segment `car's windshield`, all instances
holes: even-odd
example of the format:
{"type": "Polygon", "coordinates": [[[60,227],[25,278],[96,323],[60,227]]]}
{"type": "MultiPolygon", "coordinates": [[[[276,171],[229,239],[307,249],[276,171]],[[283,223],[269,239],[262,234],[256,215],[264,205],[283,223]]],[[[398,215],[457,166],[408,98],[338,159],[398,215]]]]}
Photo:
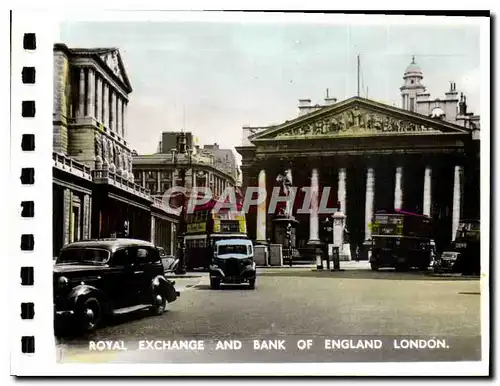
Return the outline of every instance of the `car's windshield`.
{"type": "Polygon", "coordinates": [[[247,245],[219,245],[218,248],[218,255],[221,256],[221,255],[236,254],[247,255],[247,245]]]}
{"type": "Polygon", "coordinates": [[[91,264],[101,264],[107,261],[110,255],[109,251],[105,249],[93,248],[67,248],[61,252],[57,260],[56,264],[82,263],[91,264]]]}

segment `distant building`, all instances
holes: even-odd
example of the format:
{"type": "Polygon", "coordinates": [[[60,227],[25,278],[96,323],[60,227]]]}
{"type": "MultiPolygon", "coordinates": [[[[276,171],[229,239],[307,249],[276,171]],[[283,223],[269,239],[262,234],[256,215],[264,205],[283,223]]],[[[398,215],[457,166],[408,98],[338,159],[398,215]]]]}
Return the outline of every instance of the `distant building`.
{"type": "Polygon", "coordinates": [[[160,151],[154,154],[146,155],[137,155],[133,157],[133,173],[136,182],[151,191],[153,195],[159,198],[171,187],[182,185],[178,169],[181,162],[184,167],[189,166],[186,175],[186,187],[210,187],[215,196],[220,196],[227,186],[236,186],[239,175],[239,170],[237,166],[235,157],[231,149],[220,149],[218,145],[205,145],[203,149],[195,143],[195,139],[190,131],[186,133],[187,151],[191,158],[191,164],[185,158],[176,165],[174,155],[180,132],[164,132],[158,148],[160,151]]]}
{"type": "Polygon", "coordinates": [[[68,243],[85,239],[124,236],[152,241],[172,252],[177,214],[152,197],[147,189],[135,183],[132,171],[132,149],[126,140],[128,95],[133,91],[117,48],[69,48],[63,44],[54,44],[53,166],[53,235],[54,254],[58,253],[61,247],[68,243]]]}

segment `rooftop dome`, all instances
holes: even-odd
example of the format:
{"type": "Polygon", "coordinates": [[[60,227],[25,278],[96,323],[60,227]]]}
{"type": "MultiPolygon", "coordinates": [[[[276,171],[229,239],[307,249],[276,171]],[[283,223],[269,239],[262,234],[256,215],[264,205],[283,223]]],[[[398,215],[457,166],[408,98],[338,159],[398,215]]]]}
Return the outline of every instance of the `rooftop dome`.
{"type": "Polygon", "coordinates": [[[415,61],[415,56],[412,56],[412,61],[406,69],[404,75],[407,76],[419,76],[423,77],[423,73],[420,67],[415,61]]]}

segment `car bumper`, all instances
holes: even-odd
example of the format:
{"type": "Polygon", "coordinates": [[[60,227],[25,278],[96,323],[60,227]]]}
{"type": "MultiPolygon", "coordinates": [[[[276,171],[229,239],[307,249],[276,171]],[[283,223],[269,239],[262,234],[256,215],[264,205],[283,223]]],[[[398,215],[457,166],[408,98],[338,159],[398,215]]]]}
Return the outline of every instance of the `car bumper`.
{"type": "Polygon", "coordinates": [[[223,283],[235,284],[239,284],[249,282],[249,280],[255,279],[255,276],[244,276],[246,277],[240,276],[226,276],[224,277],[219,277],[220,281],[223,283]]]}

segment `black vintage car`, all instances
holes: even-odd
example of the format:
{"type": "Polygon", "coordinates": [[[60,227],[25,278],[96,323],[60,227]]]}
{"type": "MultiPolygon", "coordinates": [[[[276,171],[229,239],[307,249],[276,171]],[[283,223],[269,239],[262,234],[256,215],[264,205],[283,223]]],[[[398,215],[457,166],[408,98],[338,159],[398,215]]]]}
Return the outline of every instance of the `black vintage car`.
{"type": "Polygon", "coordinates": [[[170,272],[168,273],[175,272],[178,267],[179,261],[179,259],[175,256],[171,255],[167,255],[163,247],[157,247],[163,266],[164,270],[165,273],[170,272]]]}
{"type": "Polygon", "coordinates": [[[105,317],[134,311],[145,308],[150,308],[154,314],[160,314],[166,309],[167,303],[175,301],[179,294],[174,287],[175,283],[165,278],[163,266],[157,249],[152,243],[140,240],[128,239],[107,239],[76,242],[66,245],[61,251],[53,268],[54,308],[56,322],[64,317],[72,319],[71,325],[82,331],[94,330],[105,317]]]}
{"type": "Polygon", "coordinates": [[[459,273],[467,275],[479,275],[481,270],[480,257],[481,257],[480,244],[480,220],[460,220],[455,239],[441,254],[436,260],[433,266],[435,273],[459,273]]]}
{"type": "Polygon", "coordinates": [[[252,241],[247,239],[229,239],[217,241],[214,246],[214,253],[210,270],[210,283],[212,289],[218,289],[221,283],[235,284],[248,283],[250,289],[255,289],[256,273],[256,266],[253,258],[254,256],[252,241]]]}

